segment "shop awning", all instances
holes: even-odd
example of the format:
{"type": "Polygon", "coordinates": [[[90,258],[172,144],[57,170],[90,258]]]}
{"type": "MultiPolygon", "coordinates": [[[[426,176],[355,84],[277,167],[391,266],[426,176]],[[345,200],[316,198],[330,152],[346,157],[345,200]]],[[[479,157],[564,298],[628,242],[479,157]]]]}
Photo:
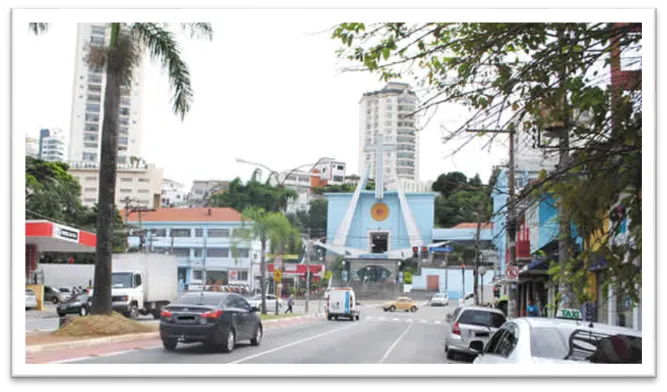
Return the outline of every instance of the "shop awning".
{"type": "MultiPolygon", "coordinates": [[[[298,264],[284,263],[283,266],[283,275],[300,275],[305,276],[307,269],[307,264],[298,264]]],[[[325,270],[324,265],[320,264],[310,264],[310,275],[323,275],[325,270]]],[[[273,273],[274,269],[274,264],[270,262],[267,266],[270,273],[273,273]]]]}
{"type": "Polygon", "coordinates": [[[96,234],[44,220],[30,220],[26,222],[26,245],[36,245],[39,252],[55,252],[78,253],[90,253],[95,252],[96,242],[96,234]]]}

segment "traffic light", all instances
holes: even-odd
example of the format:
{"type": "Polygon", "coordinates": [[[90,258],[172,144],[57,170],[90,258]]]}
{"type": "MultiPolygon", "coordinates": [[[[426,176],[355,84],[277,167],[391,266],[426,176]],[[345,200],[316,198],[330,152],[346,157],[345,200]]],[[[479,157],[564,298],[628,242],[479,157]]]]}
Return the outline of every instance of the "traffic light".
{"type": "Polygon", "coordinates": [[[412,247],[413,254],[412,258],[418,258],[419,256],[418,251],[419,253],[419,247],[415,246],[412,247]]]}
{"type": "Polygon", "coordinates": [[[422,254],[422,258],[425,259],[428,257],[428,247],[424,246],[421,249],[422,254]]]}

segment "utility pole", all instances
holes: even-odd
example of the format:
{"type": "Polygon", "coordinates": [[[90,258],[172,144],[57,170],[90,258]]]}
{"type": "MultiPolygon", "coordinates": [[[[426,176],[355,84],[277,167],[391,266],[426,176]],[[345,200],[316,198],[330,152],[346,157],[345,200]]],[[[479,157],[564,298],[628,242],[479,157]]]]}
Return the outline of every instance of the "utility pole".
{"type": "Polygon", "coordinates": [[[309,304],[310,282],[310,235],[312,229],[308,228],[308,232],[306,240],[305,256],[306,262],[306,282],[305,305],[305,313],[308,314],[309,312],[309,304]]]}
{"type": "Polygon", "coordinates": [[[474,303],[477,307],[479,305],[478,286],[479,265],[480,247],[480,236],[482,220],[481,205],[479,205],[477,213],[477,225],[475,241],[475,257],[473,274],[474,276],[473,287],[474,303]]]}
{"type": "Polygon", "coordinates": [[[444,264],[445,262],[445,291],[447,299],[449,299],[448,292],[448,256],[449,252],[445,253],[445,259],[444,264]]]}
{"type": "MultiPolygon", "coordinates": [[[[467,132],[482,133],[504,133],[509,134],[509,157],[508,180],[508,195],[506,228],[507,234],[507,244],[509,251],[509,265],[516,266],[516,234],[515,199],[515,164],[514,160],[515,150],[515,136],[516,132],[513,124],[511,124],[508,130],[478,130],[472,129],[466,130],[467,132]]],[[[515,315],[516,295],[516,288],[514,283],[510,283],[508,293],[508,317],[512,319],[515,315]]]]}

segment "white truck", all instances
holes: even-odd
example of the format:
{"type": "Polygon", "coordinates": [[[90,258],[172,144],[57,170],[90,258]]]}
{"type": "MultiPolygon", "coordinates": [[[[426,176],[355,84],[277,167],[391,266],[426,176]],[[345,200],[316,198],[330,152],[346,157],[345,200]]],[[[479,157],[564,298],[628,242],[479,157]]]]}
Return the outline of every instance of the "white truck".
{"type": "Polygon", "coordinates": [[[152,314],[154,318],[159,319],[162,307],[168,304],[178,296],[177,259],[174,255],[168,255],[144,253],[125,253],[123,254],[114,254],[112,261],[112,306],[114,310],[132,319],[136,318],[139,314],[144,315],[152,314]]]}
{"type": "MultiPolygon", "coordinates": [[[[494,285],[492,284],[483,284],[483,290],[480,284],[479,290],[479,294],[480,298],[479,299],[480,305],[493,304],[495,299],[493,295],[493,291],[494,285]]],[[[463,299],[459,299],[459,304],[462,305],[470,306],[474,305],[474,296],[472,292],[468,292],[463,299]]]]}

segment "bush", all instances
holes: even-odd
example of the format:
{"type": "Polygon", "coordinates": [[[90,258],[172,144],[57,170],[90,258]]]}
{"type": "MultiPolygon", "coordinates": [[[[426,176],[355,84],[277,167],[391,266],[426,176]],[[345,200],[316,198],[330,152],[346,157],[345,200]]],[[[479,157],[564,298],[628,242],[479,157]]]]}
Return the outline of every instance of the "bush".
{"type": "Polygon", "coordinates": [[[404,273],[404,283],[407,284],[412,284],[412,276],[413,276],[411,272],[407,271],[405,272],[404,273]]]}

